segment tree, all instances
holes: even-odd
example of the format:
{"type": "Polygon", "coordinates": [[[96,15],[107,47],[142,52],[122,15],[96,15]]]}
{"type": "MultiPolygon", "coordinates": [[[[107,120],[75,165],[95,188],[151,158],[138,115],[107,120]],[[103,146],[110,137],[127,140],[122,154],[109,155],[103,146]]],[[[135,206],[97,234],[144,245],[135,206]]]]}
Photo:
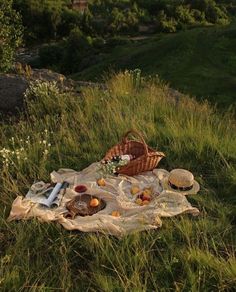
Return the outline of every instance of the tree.
{"type": "Polygon", "coordinates": [[[63,9],[68,6],[68,1],[64,0],[14,0],[14,7],[22,16],[23,24],[26,29],[25,39],[30,42],[33,41],[45,40],[56,37],[57,33],[57,29],[61,22],[61,17],[63,9]]]}
{"type": "Polygon", "coordinates": [[[22,41],[22,31],[23,29],[21,23],[21,18],[19,14],[12,8],[12,0],[1,0],[0,3],[0,71],[7,72],[11,67],[14,59],[14,55],[16,50],[20,45],[22,41]]]}

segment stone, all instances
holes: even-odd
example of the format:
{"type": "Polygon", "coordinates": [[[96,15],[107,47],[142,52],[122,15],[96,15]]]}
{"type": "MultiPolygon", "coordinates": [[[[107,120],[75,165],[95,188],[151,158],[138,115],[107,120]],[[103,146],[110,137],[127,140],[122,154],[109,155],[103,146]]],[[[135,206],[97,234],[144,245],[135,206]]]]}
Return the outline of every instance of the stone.
{"type": "Polygon", "coordinates": [[[26,90],[28,86],[28,82],[23,76],[19,76],[14,74],[0,74],[0,110],[6,112],[11,112],[15,111],[16,107],[21,107],[23,104],[23,95],[26,90]]]}
{"type": "Polygon", "coordinates": [[[67,79],[64,75],[45,69],[34,69],[30,70],[30,72],[27,77],[24,73],[24,68],[22,69],[23,74],[0,74],[0,111],[5,113],[10,112],[15,112],[16,108],[21,108],[23,105],[24,94],[29,85],[30,81],[33,81],[38,79],[51,82],[56,81],[60,90],[65,91],[69,90],[73,90],[75,84],[73,80],[67,79]]]}

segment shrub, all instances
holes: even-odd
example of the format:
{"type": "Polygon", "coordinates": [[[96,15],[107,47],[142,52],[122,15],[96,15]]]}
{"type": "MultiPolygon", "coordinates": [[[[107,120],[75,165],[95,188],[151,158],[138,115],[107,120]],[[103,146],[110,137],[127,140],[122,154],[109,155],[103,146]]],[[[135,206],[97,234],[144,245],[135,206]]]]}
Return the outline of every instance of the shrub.
{"type": "Polygon", "coordinates": [[[12,0],[1,0],[0,5],[0,71],[7,71],[11,68],[14,57],[15,50],[18,48],[22,41],[22,33],[23,29],[22,28],[20,15],[12,8],[12,0]]]}
{"type": "Polygon", "coordinates": [[[42,1],[34,0],[14,0],[14,6],[17,11],[19,11],[22,16],[23,24],[26,28],[25,39],[30,42],[37,40],[37,41],[41,40],[45,40],[56,37],[58,27],[61,21],[62,10],[66,3],[64,0],[50,1],[52,0],[40,0],[42,1]]]}
{"type": "Polygon", "coordinates": [[[185,24],[192,24],[196,21],[195,20],[189,8],[185,6],[179,5],[181,6],[177,6],[175,12],[176,18],[178,22],[185,24]]]}
{"type": "Polygon", "coordinates": [[[210,5],[207,7],[206,14],[206,18],[209,22],[214,23],[220,24],[224,24],[228,22],[228,17],[226,13],[217,6],[215,5],[210,5]]]}
{"type": "Polygon", "coordinates": [[[177,24],[176,20],[174,18],[170,18],[166,16],[165,12],[163,10],[158,14],[157,21],[157,25],[158,31],[170,33],[172,32],[176,32],[177,24]]]}
{"type": "Polygon", "coordinates": [[[60,64],[60,62],[63,56],[63,47],[62,43],[58,44],[51,44],[41,47],[39,51],[40,61],[40,66],[45,67],[49,66],[53,66],[57,64],[60,64]]]}
{"type": "Polygon", "coordinates": [[[59,25],[58,26],[58,35],[63,37],[64,36],[68,36],[71,31],[77,27],[79,27],[81,23],[82,18],[81,14],[77,11],[66,8],[64,8],[61,15],[61,21],[59,25]]]}
{"type": "Polygon", "coordinates": [[[90,38],[89,37],[85,37],[84,35],[79,28],[75,28],[77,29],[72,30],[67,40],[66,40],[64,49],[63,58],[62,62],[61,67],[63,73],[68,73],[77,72],[79,68],[81,61],[88,56],[93,52],[92,42],[90,38]]]}

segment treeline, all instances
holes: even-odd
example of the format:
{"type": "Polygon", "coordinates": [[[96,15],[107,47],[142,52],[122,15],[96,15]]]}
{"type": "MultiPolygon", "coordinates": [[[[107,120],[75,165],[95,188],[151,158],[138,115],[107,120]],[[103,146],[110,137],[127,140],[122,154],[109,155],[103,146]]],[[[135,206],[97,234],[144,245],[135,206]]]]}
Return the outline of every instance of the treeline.
{"type": "Polygon", "coordinates": [[[61,72],[66,73],[76,72],[79,66],[87,66],[86,57],[89,54],[93,54],[105,47],[105,49],[120,42],[119,36],[128,34],[133,36],[142,32],[144,27],[146,34],[151,27],[151,32],[175,32],[179,30],[194,26],[217,24],[221,25],[229,23],[231,16],[236,14],[236,0],[229,1],[225,0],[218,1],[214,0],[90,0],[88,7],[84,13],[72,9],[71,4],[73,0],[0,0],[0,71],[6,71],[9,69],[13,59],[15,49],[18,47],[23,39],[25,45],[46,42],[55,40],[57,44],[47,46],[41,50],[41,66],[57,66],[61,72]]]}
{"type": "Polygon", "coordinates": [[[54,44],[44,46],[40,51],[40,66],[44,67],[48,66],[62,73],[67,74],[77,72],[98,62],[100,57],[99,53],[109,51],[111,47],[129,41],[121,36],[125,34],[138,34],[140,27],[151,27],[153,32],[174,32],[192,26],[216,24],[220,25],[229,23],[231,13],[233,16],[235,7],[233,1],[227,4],[223,1],[205,0],[121,0],[94,0],[89,3],[88,10],[83,14],[78,13],[65,9],[62,19],[64,19],[63,24],[59,25],[58,34],[68,34],[68,37],[54,44]],[[69,14],[74,16],[73,22],[70,21],[69,14]],[[67,15],[67,21],[65,21],[65,15],[67,15]]]}
{"type": "Polygon", "coordinates": [[[227,24],[230,19],[230,14],[236,13],[235,1],[197,0],[90,0],[88,7],[84,14],[71,9],[71,0],[14,0],[14,9],[22,15],[22,19],[25,30],[25,38],[27,42],[34,41],[38,41],[67,36],[74,28],[79,27],[85,34],[93,36],[111,36],[123,34],[134,34],[139,32],[141,26],[148,26],[152,27],[152,32],[174,32],[190,26],[214,24],[227,24]]]}
{"type": "Polygon", "coordinates": [[[229,14],[234,13],[234,1],[197,0],[92,0],[87,17],[90,21],[88,21],[90,30],[91,33],[110,34],[115,34],[124,32],[127,33],[138,31],[139,25],[152,25],[155,32],[173,32],[185,28],[186,26],[216,24],[226,24],[229,22],[230,18],[229,14]]]}

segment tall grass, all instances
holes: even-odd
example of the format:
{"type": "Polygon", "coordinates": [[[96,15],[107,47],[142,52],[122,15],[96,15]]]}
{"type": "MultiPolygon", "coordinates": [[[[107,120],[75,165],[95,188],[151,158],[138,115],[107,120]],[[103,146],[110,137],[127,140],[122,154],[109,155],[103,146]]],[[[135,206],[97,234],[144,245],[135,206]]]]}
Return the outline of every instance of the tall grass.
{"type": "Polygon", "coordinates": [[[181,97],[178,101],[174,100],[167,86],[157,79],[145,80],[136,72],[127,72],[111,76],[106,82],[106,89],[96,88],[83,88],[81,97],[70,93],[60,93],[55,84],[37,82],[28,90],[26,100],[26,112],[16,121],[2,123],[0,127],[1,147],[11,151],[3,150],[1,159],[0,210],[0,291],[152,291],[232,291],[236,283],[235,233],[236,149],[235,121],[229,112],[222,115],[206,103],[200,104],[186,96],[181,97]],[[167,157],[159,166],[169,170],[176,167],[183,167],[191,170],[201,185],[202,189],[199,195],[189,197],[190,202],[201,210],[201,215],[197,218],[192,218],[187,215],[169,219],[163,219],[163,227],[159,230],[132,234],[119,240],[113,237],[101,234],[86,234],[66,231],[56,224],[42,224],[35,220],[9,223],[6,221],[12,201],[16,195],[23,195],[35,179],[48,180],[50,171],[62,167],[80,170],[91,163],[101,159],[109,147],[118,142],[124,132],[131,128],[135,128],[143,133],[148,144],[166,153],[167,157]]]}

